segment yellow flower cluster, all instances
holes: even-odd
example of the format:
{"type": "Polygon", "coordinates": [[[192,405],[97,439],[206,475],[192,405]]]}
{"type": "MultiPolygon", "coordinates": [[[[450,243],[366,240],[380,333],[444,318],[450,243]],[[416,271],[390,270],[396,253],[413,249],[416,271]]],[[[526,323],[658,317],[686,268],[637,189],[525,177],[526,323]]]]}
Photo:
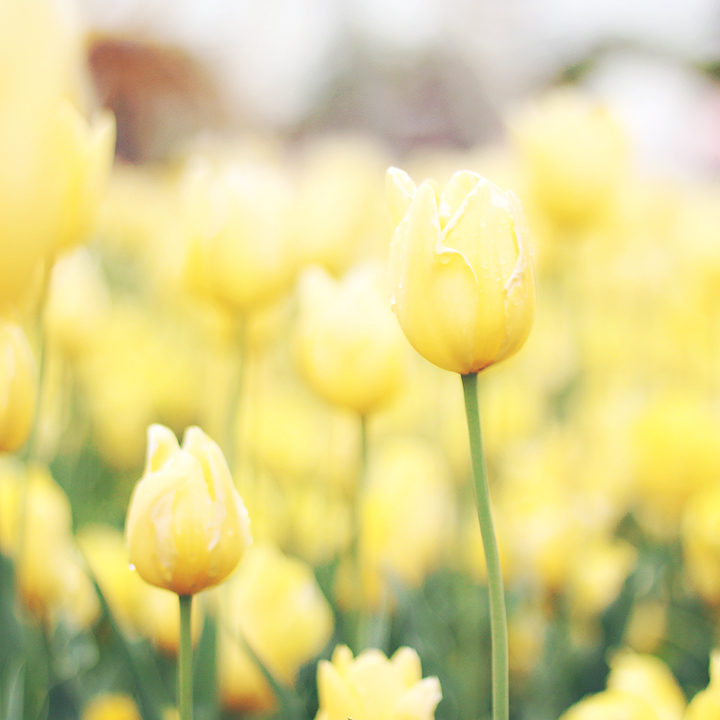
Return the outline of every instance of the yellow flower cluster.
{"type": "MultiPolygon", "coordinates": [[[[0,449],[44,461],[40,465],[3,456],[0,463],[0,551],[11,560],[23,601],[48,632],[64,623],[83,629],[96,620],[99,606],[88,568],[128,642],[146,638],[168,655],[179,649],[177,599],[229,582],[195,605],[194,632],[198,639],[207,612],[217,625],[219,691],[227,711],[272,710],[281,701],[269,679],[291,688],[304,664],[329,651],[337,614],[393,614],[406,590],[416,591],[436,572],[486,580],[481,537],[468,494],[470,467],[461,389],[457,376],[483,371],[480,394],[501,560],[508,587],[521,601],[510,607],[510,660],[515,682],[526,681],[543,651],[548,622],[568,621],[571,649],[587,646],[602,634],[601,617],[628,588],[635,588],[622,641],[635,650],[615,655],[605,691],[576,704],[563,720],[617,716],[647,720],[705,720],[717,708],[717,657],[709,686],[688,705],[668,669],[651,656],[665,641],[674,589],[652,574],[652,589],[628,581],[648,547],[683,548],[679,582],[720,619],[720,190],[642,178],[631,165],[627,139],[608,109],[569,89],[552,93],[510,121],[506,147],[401,158],[404,168],[370,140],[338,136],[285,149],[274,144],[220,145],[165,168],[111,167],[114,121],[103,113],[86,120],[77,27],[56,2],[5,0],[0,8],[0,449]],[[89,491],[73,509],[57,479],[82,483],[81,468],[111,479],[103,499],[113,523],[98,525],[89,491]],[[140,478],[127,509],[125,540],[119,528],[133,477],[140,478]],[[315,570],[338,571],[321,591],[315,570]]],[[[318,666],[319,720],[431,719],[441,696],[438,678],[422,678],[419,656],[405,647],[389,659],[378,650],[340,646],[318,666]]],[[[86,718],[138,713],[128,699],[110,696],[86,707],[86,718]]]]}

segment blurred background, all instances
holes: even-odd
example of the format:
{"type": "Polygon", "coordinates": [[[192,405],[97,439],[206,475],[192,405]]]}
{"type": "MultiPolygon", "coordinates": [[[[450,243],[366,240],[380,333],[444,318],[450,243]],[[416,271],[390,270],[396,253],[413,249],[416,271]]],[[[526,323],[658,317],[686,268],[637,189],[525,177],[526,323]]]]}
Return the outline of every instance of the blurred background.
{"type": "Polygon", "coordinates": [[[383,282],[393,227],[385,196],[385,170],[398,164],[418,183],[431,176],[442,186],[457,169],[472,169],[519,195],[527,217],[536,271],[537,301],[533,331],[518,355],[481,374],[480,401],[509,613],[512,720],[579,720],[614,703],[632,720],[716,720],[691,710],[693,698],[720,694],[720,657],[713,677],[709,658],[720,637],[720,6],[709,0],[466,0],[262,0],[0,0],[0,70],[0,305],[8,404],[0,426],[0,618],[9,629],[0,642],[0,717],[98,720],[115,715],[91,714],[94,700],[118,693],[146,720],[172,718],[177,644],[176,598],[145,584],[130,569],[123,533],[128,501],[142,472],[148,425],[165,423],[179,438],[189,425],[200,425],[221,447],[249,511],[255,545],[227,586],[237,618],[210,592],[202,594],[196,669],[197,718],[277,717],[310,720],[318,711],[317,667],[341,642],[362,650],[364,613],[372,620],[373,644],[390,655],[403,645],[417,649],[424,676],[436,675],[443,689],[437,720],[490,718],[489,629],[481,539],[475,513],[462,394],[458,378],[423,361],[398,330],[383,282]],[[394,348],[385,367],[346,371],[376,340],[394,348]],[[306,348],[316,342],[323,365],[306,348]]]}
{"type": "Polygon", "coordinates": [[[716,171],[720,149],[716,76],[720,54],[720,9],[712,0],[636,0],[632,2],[510,0],[506,2],[447,0],[409,2],[302,0],[176,2],[80,0],[82,16],[92,36],[87,54],[101,101],[115,110],[119,128],[118,155],[132,161],[154,159],[176,150],[179,142],[196,132],[214,129],[271,133],[290,139],[333,129],[367,132],[398,152],[430,144],[464,148],[501,138],[507,114],[541,91],[562,81],[572,81],[614,104],[633,138],[636,151],[646,167],[675,172],[716,171]]]}

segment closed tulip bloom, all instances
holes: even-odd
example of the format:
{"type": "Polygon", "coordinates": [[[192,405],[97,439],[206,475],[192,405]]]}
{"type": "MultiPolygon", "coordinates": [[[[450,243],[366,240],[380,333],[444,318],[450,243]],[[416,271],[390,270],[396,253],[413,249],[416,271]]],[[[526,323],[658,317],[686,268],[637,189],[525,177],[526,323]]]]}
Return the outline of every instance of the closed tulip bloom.
{"type": "Polygon", "coordinates": [[[433,720],[436,707],[442,696],[438,677],[422,678],[420,660],[416,652],[409,647],[401,647],[389,660],[381,651],[374,649],[365,650],[354,659],[348,647],[341,644],[335,648],[330,662],[322,660],[318,666],[318,682],[319,710],[315,720],[345,720],[349,717],[355,720],[433,720]]]}
{"type": "Polygon", "coordinates": [[[391,244],[390,261],[391,302],[401,327],[411,344],[423,357],[443,369],[462,374],[474,373],[511,356],[523,345],[530,331],[535,303],[534,278],[525,222],[519,201],[512,192],[505,192],[476,173],[465,171],[455,173],[441,193],[434,181],[425,181],[417,188],[406,172],[392,167],[386,176],[390,208],[397,226],[391,244]]]}
{"type": "Polygon", "coordinates": [[[202,298],[214,301],[240,314],[256,310],[277,300],[290,288],[295,270],[295,257],[292,245],[292,212],[294,205],[294,194],[289,178],[277,167],[267,164],[225,164],[220,167],[198,161],[186,174],[183,184],[184,199],[186,207],[189,245],[186,266],[187,279],[191,289],[202,298]]]}
{"type": "Polygon", "coordinates": [[[14,452],[24,445],[31,430],[34,418],[37,390],[37,381],[35,360],[27,339],[21,327],[13,323],[1,323],[0,328],[0,452],[14,452]]]}
{"type": "Polygon", "coordinates": [[[229,469],[220,448],[197,427],[187,428],[181,448],[171,430],[161,425],[152,425],[148,431],[148,448],[145,470],[131,497],[126,524],[126,534],[131,561],[143,579],[153,585],[170,590],[180,595],[191,595],[221,582],[232,572],[251,541],[247,511],[233,484],[229,469]]]}
{"type": "Polygon", "coordinates": [[[377,265],[365,264],[356,267],[339,282],[319,267],[310,268],[301,276],[300,290],[299,350],[302,368],[309,383],[323,397],[334,404],[365,414],[387,403],[398,390],[404,375],[406,344],[387,305],[383,273],[377,265]]]}

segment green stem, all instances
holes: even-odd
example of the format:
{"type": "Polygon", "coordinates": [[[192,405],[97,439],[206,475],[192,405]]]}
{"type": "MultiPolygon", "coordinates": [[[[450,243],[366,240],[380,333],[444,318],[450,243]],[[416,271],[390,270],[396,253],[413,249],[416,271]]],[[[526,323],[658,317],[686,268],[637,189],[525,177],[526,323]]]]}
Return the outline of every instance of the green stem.
{"type": "Polygon", "coordinates": [[[509,713],[509,681],[507,623],[503,585],[498,548],[492,518],[487,475],[482,439],[477,390],[477,372],[462,376],[463,387],[469,435],[477,508],[487,569],[487,577],[490,606],[492,666],[493,720],[507,720],[509,713]]]}
{"type": "Polygon", "coordinates": [[[179,599],[180,607],[180,635],[178,689],[178,700],[180,720],[192,720],[193,687],[192,668],[192,648],[191,627],[192,595],[180,595],[179,599]]]}

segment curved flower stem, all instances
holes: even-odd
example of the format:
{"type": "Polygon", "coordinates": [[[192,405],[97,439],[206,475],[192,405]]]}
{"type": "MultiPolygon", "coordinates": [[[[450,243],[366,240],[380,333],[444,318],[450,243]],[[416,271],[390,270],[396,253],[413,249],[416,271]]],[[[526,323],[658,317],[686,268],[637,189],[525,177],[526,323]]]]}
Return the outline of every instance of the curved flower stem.
{"type": "Polygon", "coordinates": [[[178,670],[178,703],[180,720],[192,720],[193,689],[192,662],[191,615],[193,595],[179,595],[180,609],[180,640],[178,670]]]}
{"type": "Polygon", "coordinates": [[[486,562],[491,624],[493,720],[507,720],[509,712],[509,681],[507,623],[503,584],[497,543],[492,518],[486,467],[482,439],[477,391],[477,372],[462,376],[463,387],[470,442],[477,508],[486,562]]]}

